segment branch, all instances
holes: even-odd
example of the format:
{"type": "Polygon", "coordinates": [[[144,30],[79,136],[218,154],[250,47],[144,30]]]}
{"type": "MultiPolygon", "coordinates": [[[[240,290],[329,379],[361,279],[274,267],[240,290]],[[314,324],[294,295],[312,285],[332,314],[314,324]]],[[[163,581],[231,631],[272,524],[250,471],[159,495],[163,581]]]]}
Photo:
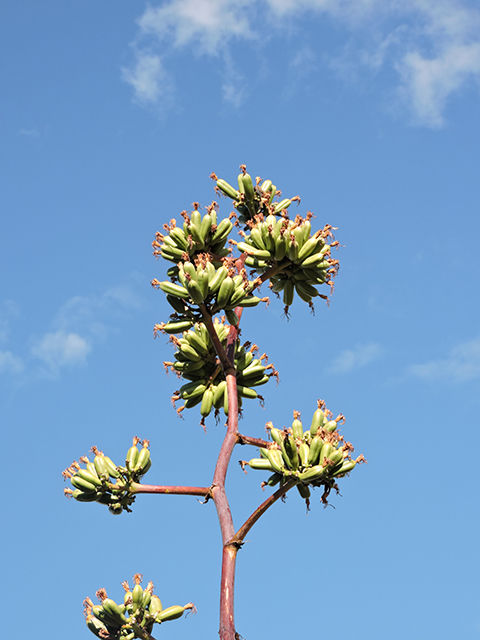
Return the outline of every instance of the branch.
{"type": "Polygon", "coordinates": [[[272,443],[263,439],[255,438],[238,433],[237,434],[237,443],[241,445],[250,445],[261,448],[267,448],[272,443]]]}
{"type": "Polygon", "coordinates": [[[234,620],[234,594],[236,555],[237,551],[236,547],[227,546],[227,542],[234,533],[233,520],[225,489],[226,474],[236,440],[238,425],[238,404],[236,378],[235,373],[226,375],[229,407],[227,430],[219,455],[215,469],[213,481],[213,496],[221,530],[223,544],[220,607],[220,627],[219,632],[220,640],[235,640],[236,634],[234,620]]]}
{"type": "Polygon", "coordinates": [[[296,484],[296,480],[289,480],[257,508],[246,521],[233,537],[228,542],[229,545],[241,546],[243,544],[245,537],[252,527],[259,519],[276,501],[282,497],[296,484]]]}
{"type": "Polygon", "coordinates": [[[277,264],[271,267],[265,272],[260,276],[256,279],[260,281],[259,285],[260,284],[263,283],[270,278],[278,273],[282,272],[285,268],[285,265],[281,266],[277,264]]]}
{"type": "Polygon", "coordinates": [[[132,629],[133,629],[137,637],[142,639],[143,640],[155,640],[155,638],[151,635],[144,629],[139,626],[138,624],[134,623],[132,625],[132,629]]]}
{"type": "MultiPolygon", "coordinates": [[[[228,404],[228,411],[227,432],[219,454],[213,480],[215,486],[213,494],[221,528],[224,547],[222,557],[221,591],[220,604],[220,640],[233,640],[238,637],[235,629],[234,616],[234,597],[236,558],[238,547],[227,543],[234,533],[233,521],[225,490],[225,483],[228,467],[233,450],[237,442],[238,430],[238,400],[236,376],[236,369],[232,367],[234,360],[235,346],[238,335],[238,327],[231,326],[227,342],[226,352],[230,365],[228,373],[224,369],[227,382],[228,404]]],[[[243,309],[236,308],[235,311],[240,321],[243,309]]]]}
{"type": "Polygon", "coordinates": [[[223,370],[226,376],[230,372],[235,372],[235,369],[233,365],[233,359],[231,363],[220,341],[216,332],[212,321],[212,317],[203,304],[199,304],[199,308],[202,314],[202,318],[213,344],[223,370]]]}
{"type": "Polygon", "coordinates": [[[275,275],[282,272],[286,267],[286,265],[281,265],[275,264],[268,269],[261,275],[257,277],[254,281],[255,285],[253,290],[258,288],[265,282],[275,275]]]}
{"type": "MultiPolygon", "coordinates": [[[[211,495],[215,504],[221,530],[223,544],[220,607],[220,627],[219,632],[220,640],[234,640],[239,637],[235,630],[234,615],[234,597],[236,558],[240,545],[233,540],[234,530],[233,520],[225,489],[226,476],[233,449],[238,442],[247,441],[243,436],[239,440],[238,427],[238,398],[236,376],[236,370],[234,364],[235,347],[238,336],[238,326],[231,326],[227,340],[226,349],[223,348],[214,328],[211,315],[206,309],[204,305],[199,305],[205,325],[210,336],[224,373],[227,384],[228,404],[228,410],[227,431],[218,456],[213,479],[211,495]]],[[[237,270],[240,271],[244,264],[245,256],[236,261],[237,270]]],[[[240,322],[243,311],[242,307],[236,307],[235,312],[240,322]]],[[[257,446],[265,441],[250,439],[257,446]]],[[[283,495],[288,489],[284,487],[283,495]]]]}
{"type": "MultiPolygon", "coordinates": [[[[225,355],[228,359],[228,371],[224,369],[227,384],[228,402],[228,410],[227,431],[218,457],[213,479],[213,496],[217,509],[224,545],[234,533],[233,522],[225,491],[225,481],[230,460],[234,447],[237,442],[238,426],[238,401],[236,377],[236,371],[233,365],[235,348],[238,332],[237,327],[231,326],[227,341],[226,351],[225,355]]],[[[241,317],[242,309],[237,308],[239,318],[241,317]]]]}
{"type": "Polygon", "coordinates": [[[206,498],[210,497],[211,491],[211,487],[205,487],[175,486],[149,485],[137,483],[132,483],[130,486],[130,492],[134,494],[160,494],[183,495],[188,495],[201,496],[206,498]]]}
{"type": "MultiPolygon", "coordinates": [[[[234,364],[235,345],[238,337],[238,329],[231,325],[225,351],[216,333],[211,316],[204,305],[199,305],[205,325],[210,336],[224,373],[227,384],[228,404],[228,412],[227,431],[218,456],[214,474],[211,492],[216,508],[220,526],[223,544],[220,607],[220,640],[233,640],[237,637],[234,621],[234,593],[235,571],[237,547],[225,544],[234,534],[233,520],[225,489],[225,481],[229,463],[234,447],[237,442],[238,424],[238,400],[236,378],[236,371],[234,364]]],[[[240,321],[243,309],[238,307],[235,311],[240,321]]]]}
{"type": "Polygon", "coordinates": [[[223,547],[222,558],[220,610],[220,623],[219,634],[220,640],[237,640],[240,636],[236,633],[234,619],[234,594],[236,561],[236,557],[239,547],[235,545],[226,545],[223,547]]]}

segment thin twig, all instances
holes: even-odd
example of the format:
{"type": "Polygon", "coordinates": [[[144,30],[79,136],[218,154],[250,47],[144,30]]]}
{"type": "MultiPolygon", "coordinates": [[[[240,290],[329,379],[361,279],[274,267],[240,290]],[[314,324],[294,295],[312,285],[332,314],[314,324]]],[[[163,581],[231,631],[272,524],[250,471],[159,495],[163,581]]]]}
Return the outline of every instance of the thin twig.
{"type": "Polygon", "coordinates": [[[259,277],[259,279],[262,283],[281,272],[285,269],[285,265],[281,266],[277,264],[271,267],[259,277]]]}
{"type": "Polygon", "coordinates": [[[244,541],[245,537],[253,526],[266,511],[279,499],[283,496],[296,484],[296,480],[289,480],[280,488],[259,506],[251,515],[228,543],[230,545],[240,546],[244,541]]]}
{"type": "Polygon", "coordinates": [[[181,486],[174,485],[174,486],[153,485],[149,485],[137,483],[132,483],[130,486],[130,492],[136,494],[160,494],[185,495],[202,496],[206,498],[211,492],[211,487],[181,486]]]}
{"type": "Polygon", "coordinates": [[[135,623],[132,624],[132,629],[134,630],[137,637],[142,638],[142,640],[155,640],[155,638],[139,625],[135,623]]]}
{"type": "Polygon", "coordinates": [[[271,442],[263,440],[264,439],[255,438],[238,433],[237,434],[237,443],[241,445],[250,445],[261,448],[268,448],[269,445],[271,445],[271,442]]]}
{"type": "Polygon", "coordinates": [[[225,375],[232,372],[236,372],[232,362],[228,359],[227,354],[220,341],[213,325],[212,317],[203,304],[199,304],[199,308],[202,314],[202,318],[214,347],[225,375]]]}

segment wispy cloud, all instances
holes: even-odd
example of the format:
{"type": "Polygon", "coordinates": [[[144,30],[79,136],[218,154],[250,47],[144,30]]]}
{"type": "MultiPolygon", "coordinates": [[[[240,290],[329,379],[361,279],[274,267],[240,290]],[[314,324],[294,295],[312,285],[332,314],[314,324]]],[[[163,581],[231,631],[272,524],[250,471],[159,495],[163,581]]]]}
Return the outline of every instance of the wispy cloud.
{"type": "Polygon", "coordinates": [[[245,78],[233,61],[228,51],[226,51],[223,57],[224,71],[222,74],[222,93],[224,101],[228,103],[235,108],[239,108],[244,104],[248,97],[248,84],[245,78]]]}
{"type": "Polygon", "coordinates": [[[88,340],[76,333],[67,333],[60,330],[56,332],[45,334],[39,343],[32,348],[32,354],[43,362],[48,367],[51,372],[57,372],[60,367],[67,366],[72,366],[85,363],[87,355],[91,350],[91,345],[88,340]]]}
{"type": "Polygon", "coordinates": [[[307,45],[301,45],[289,62],[286,77],[285,86],[283,90],[283,96],[287,99],[294,96],[298,92],[299,88],[305,86],[308,77],[312,75],[318,62],[317,57],[313,49],[307,45]]]}
{"type": "Polygon", "coordinates": [[[475,78],[480,79],[480,43],[468,45],[458,45],[453,43],[448,46],[435,58],[425,58],[417,51],[408,53],[397,66],[402,78],[402,84],[399,90],[399,94],[410,106],[415,123],[427,125],[433,128],[441,127],[444,123],[444,112],[447,99],[465,85],[469,78],[475,78]]]}
{"type": "MultiPolygon", "coordinates": [[[[384,2],[376,0],[171,0],[156,6],[149,5],[138,21],[139,32],[137,42],[149,41],[148,51],[137,53],[131,69],[123,69],[123,77],[133,86],[137,100],[144,103],[158,104],[170,93],[163,88],[165,73],[162,58],[152,51],[156,48],[164,54],[191,46],[193,55],[217,56],[225,60],[231,44],[237,41],[261,43],[262,47],[270,40],[279,37],[308,14],[310,22],[327,17],[336,21],[345,33],[345,53],[319,51],[309,53],[309,65],[318,59],[345,78],[349,78],[348,68],[355,68],[357,73],[378,73],[383,67],[393,70],[397,78],[396,89],[391,93],[411,114],[414,123],[435,128],[444,125],[444,112],[449,99],[473,81],[480,81],[480,10],[464,0],[406,0],[402,2],[384,2]]],[[[221,87],[225,101],[236,104],[239,93],[227,82],[221,87]]]]}
{"type": "Polygon", "coordinates": [[[131,312],[143,308],[145,302],[134,289],[138,279],[134,274],[129,282],[112,286],[101,295],[81,296],[74,296],[65,302],[57,313],[52,323],[55,328],[65,332],[74,331],[92,336],[103,337],[109,332],[110,320],[114,318],[124,317],[131,312]]]}
{"type": "Polygon", "coordinates": [[[0,351],[0,373],[6,373],[16,375],[22,373],[24,370],[24,364],[21,358],[15,355],[10,351],[0,351]]]}
{"type": "MultiPolygon", "coordinates": [[[[11,320],[19,316],[19,306],[12,300],[5,300],[0,305],[0,344],[5,345],[9,342],[11,330],[11,320]]],[[[16,355],[10,350],[0,350],[0,374],[9,374],[15,376],[23,372],[25,367],[22,358],[16,355]]]]}
{"type": "Polygon", "coordinates": [[[160,56],[148,50],[137,50],[135,56],[135,62],[131,68],[122,68],[122,79],[133,87],[135,99],[140,103],[149,106],[153,106],[171,99],[173,88],[173,83],[165,69],[160,56]]]}
{"type": "Polygon", "coordinates": [[[408,373],[426,381],[450,381],[456,383],[466,382],[480,378],[480,337],[460,344],[451,349],[447,357],[435,360],[422,364],[416,364],[409,367],[408,373]]]}
{"type": "Polygon", "coordinates": [[[364,367],[380,357],[383,353],[382,347],[377,343],[368,343],[363,345],[359,345],[352,349],[343,350],[333,361],[329,369],[333,374],[340,374],[349,373],[354,370],[364,367]]]}
{"type": "Polygon", "coordinates": [[[57,313],[52,322],[53,330],[48,331],[34,341],[31,351],[33,357],[41,360],[48,374],[57,374],[62,367],[71,367],[85,364],[88,356],[96,345],[105,341],[115,330],[112,325],[112,321],[123,319],[131,312],[142,308],[144,303],[141,298],[136,292],[134,286],[138,278],[134,274],[130,282],[114,285],[101,295],[81,296],[75,296],[69,299],[57,313]]]}
{"type": "Polygon", "coordinates": [[[110,302],[117,304],[124,310],[137,310],[144,307],[144,301],[136,292],[131,284],[122,283],[124,284],[115,285],[108,289],[103,296],[103,304],[110,304],[110,302]]]}
{"type": "Polygon", "coordinates": [[[203,52],[218,56],[219,50],[235,38],[248,39],[254,37],[254,33],[250,25],[252,14],[251,10],[247,13],[247,9],[252,9],[253,0],[188,0],[172,0],[157,7],[149,6],[138,21],[141,32],[146,35],[154,35],[160,40],[170,40],[178,47],[195,42],[203,52]]]}
{"type": "MultiPolygon", "coordinates": [[[[0,305],[0,345],[5,345],[9,342],[11,331],[11,321],[19,316],[20,312],[19,308],[16,302],[12,300],[4,300],[0,305]]],[[[15,354],[10,350],[0,350],[0,374],[8,374],[17,376],[23,372],[25,368],[22,358],[15,354]]]]}
{"type": "MultiPolygon", "coordinates": [[[[63,370],[87,364],[88,358],[98,346],[104,342],[114,333],[118,331],[119,324],[144,306],[144,302],[134,289],[139,277],[133,274],[128,282],[112,286],[101,295],[81,296],[74,296],[65,302],[55,315],[47,330],[39,335],[28,336],[29,351],[21,356],[5,349],[0,351],[0,373],[15,375],[24,374],[25,380],[41,377],[56,377],[63,370]]],[[[10,342],[10,329],[9,316],[20,316],[20,310],[12,300],[0,304],[0,344],[10,342]]]]}
{"type": "Polygon", "coordinates": [[[20,312],[19,308],[16,302],[12,300],[4,300],[0,305],[0,344],[5,344],[8,340],[10,332],[10,325],[12,318],[17,318],[20,312]]]}

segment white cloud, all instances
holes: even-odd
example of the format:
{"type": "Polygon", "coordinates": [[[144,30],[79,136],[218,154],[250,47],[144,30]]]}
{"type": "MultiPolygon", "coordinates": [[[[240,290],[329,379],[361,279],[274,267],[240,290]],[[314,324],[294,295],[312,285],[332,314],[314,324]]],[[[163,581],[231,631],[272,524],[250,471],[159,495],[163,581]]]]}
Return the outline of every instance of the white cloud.
{"type": "Polygon", "coordinates": [[[370,343],[362,345],[358,345],[354,349],[344,350],[334,359],[329,369],[329,370],[335,374],[339,374],[348,373],[356,369],[362,368],[380,357],[383,353],[382,347],[377,343],[370,343]]]}
{"type": "Polygon", "coordinates": [[[46,333],[36,340],[31,350],[33,356],[40,359],[51,371],[56,372],[62,367],[85,364],[88,356],[96,344],[107,340],[110,335],[117,330],[113,327],[112,319],[123,320],[128,317],[131,311],[137,311],[143,307],[143,301],[134,290],[139,278],[138,274],[132,274],[128,282],[111,286],[103,295],[81,296],[74,296],[63,305],[52,322],[53,330],[46,333]]]}
{"type": "Polygon", "coordinates": [[[228,51],[226,51],[223,57],[224,71],[221,75],[223,80],[222,93],[224,100],[235,108],[238,108],[242,106],[248,97],[248,85],[243,75],[235,65],[228,51]]]}
{"type": "MultiPolygon", "coordinates": [[[[48,330],[38,335],[28,337],[29,351],[22,357],[17,356],[10,350],[0,350],[0,373],[18,374],[24,373],[24,381],[57,375],[61,369],[85,364],[94,347],[108,339],[112,334],[118,332],[120,323],[128,319],[132,312],[136,312],[144,307],[144,300],[135,292],[139,281],[146,287],[148,282],[135,273],[130,275],[127,282],[111,286],[104,294],[88,296],[73,296],[62,306],[53,319],[48,330]]],[[[21,315],[16,302],[8,300],[0,303],[0,344],[9,342],[10,337],[10,319],[21,315]]],[[[22,336],[22,345],[26,340],[22,336]]]]}
{"type": "Polygon", "coordinates": [[[32,354],[43,361],[50,369],[55,371],[64,366],[71,366],[85,363],[87,355],[91,350],[91,346],[88,341],[77,333],[68,333],[61,330],[54,333],[48,333],[43,337],[39,343],[32,348],[32,354]]]}
{"type": "Polygon", "coordinates": [[[417,51],[407,53],[398,67],[402,80],[402,86],[399,91],[404,100],[409,104],[414,116],[414,122],[432,127],[441,127],[444,123],[443,113],[447,99],[462,87],[470,77],[480,77],[480,42],[468,45],[449,44],[436,58],[425,58],[417,51]]]}
{"type": "Polygon", "coordinates": [[[246,96],[246,90],[244,84],[237,85],[234,81],[229,80],[222,85],[222,93],[223,97],[226,102],[231,104],[233,107],[238,108],[245,102],[246,96]]]}
{"type": "Polygon", "coordinates": [[[327,14],[353,26],[360,24],[371,17],[373,12],[383,14],[385,11],[385,3],[380,0],[266,0],[266,4],[273,14],[280,18],[284,18],[288,15],[298,15],[308,11],[312,13],[327,14]]]}
{"type": "Polygon", "coordinates": [[[436,360],[422,364],[413,365],[409,368],[408,372],[412,375],[427,381],[443,380],[458,383],[466,382],[480,378],[480,337],[473,340],[459,344],[451,350],[446,358],[436,360]]]}
{"type": "Polygon", "coordinates": [[[300,50],[296,53],[290,62],[289,67],[297,73],[303,75],[310,72],[312,69],[316,60],[316,56],[313,50],[308,46],[302,46],[300,50]]]}
{"type": "Polygon", "coordinates": [[[142,33],[154,35],[159,39],[173,39],[175,46],[182,46],[194,41],[199,45],[204,52],[215,54],[233,38],[252,38],[253,34],[249,22],[251,11],[247,17],[246,9],[253,4],[252,0],[186,0],[173,0],[156,7],[148,7],[138,22],[142,33]]]}
{"type": "Polygon", "coordinates": [[[24,370],[24,366],[23,362],[20,358],[9,351],[0,351],[0,373],[4,372],[5,373],[19,374],[24,370]]]}
{"type": "MultiPolygon", "coordinates": [[[[171,0],[156,6],[150,5],[139,19],[139,41],[149,39],[150,51],[138,54],[132,70],[123,70],[124,78],[133,85],[137,99],[143,103],[158,104],[170,93],[162,88],[165,76],[161,58],[151,50],[160,47],[164,53],[190,46],[194,55],[204,54],[226,58],[231,42],[240,40],[254,42],[261,47],[273,38],[282,36],[308,14],[310,22],[327,17],[334,20],[345,29],[346,44],[343,55],[329,51],[315,52],[317,58],[347,79],[352,77],[352,73],[346,73],[348,66],[360,73],[377,73],[383,68],[393,69],[397,76],[396,97],[411,112],[413,123],[439,128],[444,122],[444,112],[449,99],[471,83],[480,80],[480,9],[464,0],[304,0],[171,0]]],[[[230,82],[223,82],[223,98],[236,106],[244,99],[230,82]]]]}
{"type": "Polygon", "coordinates": [[[143,299],[135,292],[135,286],[140,278],[134,273],[130,278],[133,284],[129,282],[111,286],[104,294],[88,296],[73,296],[63,305],[56,315],[53,322],[54,327],[65,332],[73,331],[93,337],[106,337],[110,329],[110,317],[123,318],[130,312],[140,310],[144,304],[143,299]]]}
{"type": "Polygon", "coordinates": [[[137,51],[135,64],[132,69],[122,68],[122,79],[133,86],[135,98],[141,103],[149,105],[157,105],[161,98],[164,98],[171,93],[171,83],[164,69],[160,56],[147,51],[137,51]]]}
{"type": "MultiPolygon", "coordinates": [[[[308,77],[314,72],[317,64],[317,56],[311,47],[307,45],[302,45],[293,55],[289,62],[286,76],[282,92],[282,96],[287,99],[297,95],[299,89],[307,85],[308,77]]],[[[310,81],[308,85],[309,86],[313,83],[310,81]]]]}

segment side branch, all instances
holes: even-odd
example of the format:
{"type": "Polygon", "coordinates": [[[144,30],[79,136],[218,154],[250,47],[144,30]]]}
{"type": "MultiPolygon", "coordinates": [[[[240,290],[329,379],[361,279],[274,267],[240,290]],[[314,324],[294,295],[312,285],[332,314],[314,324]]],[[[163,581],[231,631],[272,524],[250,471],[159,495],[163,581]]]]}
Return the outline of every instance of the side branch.
{"type": "Polygon", "coordinates": [[[259,519],[275,502],[286,494],[291,488],[295,486],[296,482],[295,480],[288,481],[259,506],[251,515],[233,537],[228,542],[229,545],[241,545],[244,541],[245,537],[253,526],[259,519]]]}
{"type": "Polygon", "coordinates": [[[284,270],[286,268],[283,266],[275,265],[269,268],[269,269],[256,279],[257,284],[255,288],[259,287],[262,284],[271,278],[271,277],[276,275],[284,270]]]}
{"type": "Polygon", "coordinates": [[[235,368],[228,358],[227,354],[224,349],[218,337],[213,324],[212,317],[203,304],[199,304],[199,308],[202,314],[203,321],[211,339],[223,370],[225,374],[235,372],[235,368]]]}
{"type": "Polygon", "coordinates": [[[132,624],[132,627],[135,632],[136,636],[137,637],[142,639],[143,640],[155,640],[155,638],[146,631],[146,630],[135,623],[135,624],[132,624]]]}
{"type": "Polygon", "coordinates": [[[205,498],[210,497],[212,488],[208,487],[175,486],[149,485],[137,483],[132,483],[130,489],[132,494],[160,494],[183,495],[201,496],[205,498]]]}
{"type": "Polygon", "coordinates": [[[266,448],[272,443],[263,439],[255,438],[238,433],[237,434],[237,438],[236,442],[241,445],[250,445],[261,448],[266,448]]]}

